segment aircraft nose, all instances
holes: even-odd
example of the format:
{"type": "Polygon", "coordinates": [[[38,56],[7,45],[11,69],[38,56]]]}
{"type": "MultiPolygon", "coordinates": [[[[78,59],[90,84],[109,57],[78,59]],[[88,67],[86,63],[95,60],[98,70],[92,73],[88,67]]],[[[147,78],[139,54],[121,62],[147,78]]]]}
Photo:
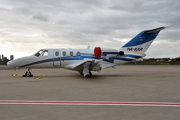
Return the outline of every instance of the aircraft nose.
{"type": "Polygon", "coordinates": [[[12,61],[10,61],[6,64],[10,67],[14,67],[14,62],[12,61]]]}

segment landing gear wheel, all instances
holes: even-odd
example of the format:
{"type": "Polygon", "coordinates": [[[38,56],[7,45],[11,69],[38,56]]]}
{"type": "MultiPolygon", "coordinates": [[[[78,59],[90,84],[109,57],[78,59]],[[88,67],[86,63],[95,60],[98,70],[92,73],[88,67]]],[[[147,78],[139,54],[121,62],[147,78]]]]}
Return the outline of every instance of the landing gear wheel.
{"type": "Polygon", "coordinates": [[[32,69],[28,68],[28,71],[22,76],[25,77],[33,77],[33,76],[30,71],[32,69]]]}
{"type": "Polygon", "coordinates": [[[90,71],[89,74],[84,77],[88,78],[92,77],[92,73],[90,71]]]}
{"type": "Polygon", "coordinates": [[[88,61],[84,63],[82,72],[84,77],[89,78],[93,75],[92,74],[90,70],[91,70],[90,65],[91,67],[91,63],[92,62],[88,61]]]}

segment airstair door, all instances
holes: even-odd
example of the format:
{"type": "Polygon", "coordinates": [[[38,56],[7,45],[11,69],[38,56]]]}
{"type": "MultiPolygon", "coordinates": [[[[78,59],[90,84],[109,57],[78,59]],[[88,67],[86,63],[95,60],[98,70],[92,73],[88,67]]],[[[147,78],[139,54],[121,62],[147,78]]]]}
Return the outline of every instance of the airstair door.
{"type": "Polygon", "coordinates": [[[53,57],[54,55],[53,61],[53,65],[56,66],[61,66],[61,61],[60,50],[54,50],[53,57]]]}

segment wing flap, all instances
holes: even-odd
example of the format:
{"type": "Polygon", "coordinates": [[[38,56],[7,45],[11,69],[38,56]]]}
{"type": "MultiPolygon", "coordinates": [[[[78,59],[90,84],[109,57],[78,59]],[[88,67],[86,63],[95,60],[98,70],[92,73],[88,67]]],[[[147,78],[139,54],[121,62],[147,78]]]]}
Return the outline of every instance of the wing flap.
{"type": "Polygon", "coordinates": [[[93,70],[93,71],[97,71],[101,69],[101,65],[100,64],[101,60],[97,60],[87,59],[86,60],[77,62],[70,64],[69,64],[63,68],[74,70],[77,71],[82,71],[83,70],[83,66],[86,62],[90,62],[91,66],[90,64],[90,71],[93,70]]]}

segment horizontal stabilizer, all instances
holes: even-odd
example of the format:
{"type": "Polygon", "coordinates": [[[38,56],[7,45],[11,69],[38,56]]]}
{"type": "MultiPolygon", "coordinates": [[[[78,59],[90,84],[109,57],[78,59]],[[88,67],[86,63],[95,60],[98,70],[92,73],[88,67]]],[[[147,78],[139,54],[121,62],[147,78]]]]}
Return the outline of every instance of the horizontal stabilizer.
{"type": "Polygon", "coordinates": [[[160,27],[158,28],[157,28],[150,30],[145,31],[144,33],[157,33],[162,30],[166,28],[167,27],[160,27]]]}

